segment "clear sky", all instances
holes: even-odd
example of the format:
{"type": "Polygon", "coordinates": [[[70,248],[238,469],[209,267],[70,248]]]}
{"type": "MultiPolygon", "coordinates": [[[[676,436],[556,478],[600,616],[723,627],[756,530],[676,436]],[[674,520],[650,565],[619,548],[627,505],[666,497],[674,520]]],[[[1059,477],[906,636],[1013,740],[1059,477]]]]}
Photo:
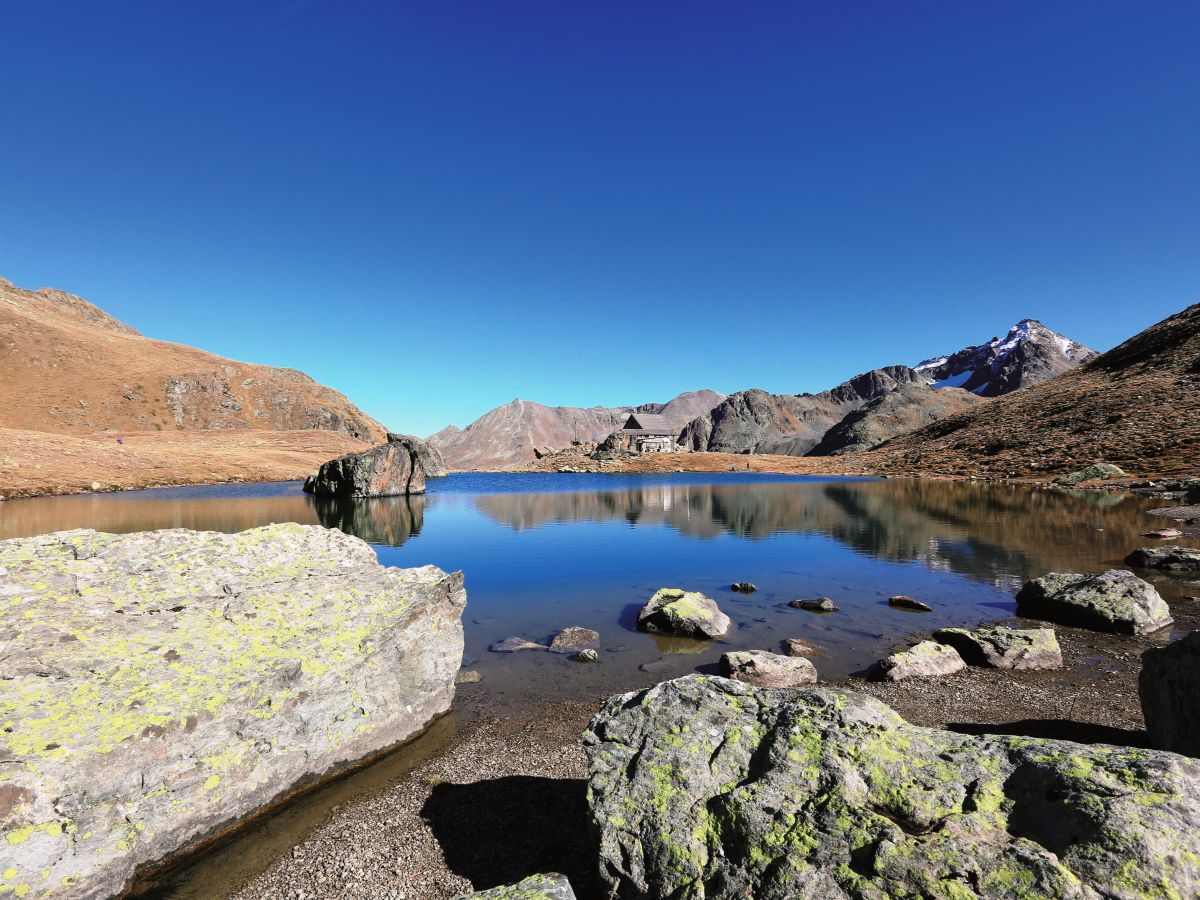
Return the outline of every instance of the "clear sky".
{"type": "Polygon", "coordinates": [[[987,339],[1028,315],[1102,350],[1200,298],[1200,2],[921,2],[521,2],[259,0],[243,2],[1,0],[0,274],[25,287],[56,286],[82,295],[146,333],[248,361],[294,366],[341,390],[391,428],[425,434],[519,396],[549,404],[608,405],[664,400],[685,389],[817,391],[877,365],[914,361],[987,339]]]}

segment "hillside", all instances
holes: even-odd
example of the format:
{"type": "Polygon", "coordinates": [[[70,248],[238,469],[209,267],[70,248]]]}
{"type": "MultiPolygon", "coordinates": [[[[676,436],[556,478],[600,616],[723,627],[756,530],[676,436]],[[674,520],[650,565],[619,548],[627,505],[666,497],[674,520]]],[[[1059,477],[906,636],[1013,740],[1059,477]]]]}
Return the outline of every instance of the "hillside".
{"type": "Polygon", "coordinates": [[[451,470],[485,470],[510,468],[531,462],[536,458],[535,450],[545,447],[560,449],[570,446],[573,441],[598,442],[620,428],[630,413],[636,411],[662,414],[677,428],[721,402],[725,396],[708,390],[683,393],[666,403],[649,403],[634,407],[550,407],[518,398],[490,411],[464,428],[450,426],[430,436],[428,441],[442,451],[451,470]]]}
{"type": "Polygon", "coordinates": [[[237,362],[185,346],[147,338],[80,298],[57,290],[24,290],[0,278],[0,427],[74,435],[122,432],[195,431],[245,429],[284,432],[317,429],[372,443],[385,441],[385,430],[341,394],[294,370],[237,362]]]}
{"type": "Polygon", "coordinates": [[[1004,476],[1011,475],[1048,476],[1072,470],[1095,461],[1113,462],[1133,473],[1193,473],[1200,470],[1200,304],[1196,304],[1148,329],[1076,369],[894,439],[862,457],[876,471],[1004,476]]]}

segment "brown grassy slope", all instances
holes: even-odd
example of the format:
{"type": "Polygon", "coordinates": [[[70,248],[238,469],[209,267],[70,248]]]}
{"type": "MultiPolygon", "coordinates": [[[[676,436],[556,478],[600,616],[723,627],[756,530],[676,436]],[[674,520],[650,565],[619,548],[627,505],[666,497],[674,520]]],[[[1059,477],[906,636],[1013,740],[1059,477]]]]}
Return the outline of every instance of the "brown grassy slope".
{"type": "Polygon", "coordinates": [[[237,362],[185,346],[147,338],[78,297],[54,290],[28,291],[0,278],[0,427],[63,434],[83,435],[106,431],[132,432],[249,429],[284,432],[309,429],[328,430],[375,444],[387,439],[383,428],[339,393],[294,370],[237,362]]]}
{"type": "Polygon", "coordinates": [[[1079,368],[901,436],[860,457],[864,465],[877,472],[1042,477],[1071,471],[1098,460],[1116,464],[1135,474],[1188,474],[1200,471],[1200,303],[1157,324],[1079,368]]]}
{"type": "Polygon", "coordinates": [[[95,484],[99,490],[129,489],[166,485],[252,481],[296,480],[304,477],[326,461],[346,453],[361,451],[366,445],[341,433],[317,430],[282,432],[251,430],[178,431],[122,434],[124,444],[118,445],[113,435],[79,436],[0,428],[0,498],[86,492],[95,484]]]}

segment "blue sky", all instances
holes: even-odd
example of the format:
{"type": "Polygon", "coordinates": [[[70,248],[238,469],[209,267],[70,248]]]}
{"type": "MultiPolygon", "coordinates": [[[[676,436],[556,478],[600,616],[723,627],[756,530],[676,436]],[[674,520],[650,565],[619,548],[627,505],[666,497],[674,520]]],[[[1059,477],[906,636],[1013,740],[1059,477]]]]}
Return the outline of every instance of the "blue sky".
{"type": "Polygon", "coordinates": [[[391,428],[425,434],[514,398],[575,405],[642,403],[696,388],[818,391],[868,368],[930,356],[989,338],[1028,315],[1102,350],[1200,298],[1200,4],[1080,2],[473,2],[78,2],[0,0],[2,139],[0,143],[0,274],[25,287],[55,286],[81,294],[146,333],[248,361],[294,366],[341,390],[391,428]]]}

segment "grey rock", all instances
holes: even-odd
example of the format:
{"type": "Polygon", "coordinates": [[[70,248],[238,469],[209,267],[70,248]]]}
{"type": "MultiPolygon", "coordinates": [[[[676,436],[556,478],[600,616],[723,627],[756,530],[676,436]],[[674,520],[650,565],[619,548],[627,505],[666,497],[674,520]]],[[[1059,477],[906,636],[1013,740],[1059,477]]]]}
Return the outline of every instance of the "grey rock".
{"type": "Polygon", "coordinates": [[[1118,466],[1105,463],[1091,465],[1056,478],[1053,483],[1062,486],[1071,486],[1088,481],[1099,480],[1106,480],[1110,478],[1123,476],[1127,474],[1118,466]]]}
{"type": "Polygon", "coordinates": [[[966,663],[960,655],[953,647],[933,641],[923,641],[905,650],[889,655],[877,663],[872,673],[873,679],[887,681],[898,681],[913,677],[933,677],[953,674],[966,669],[966,663]]]}
{"type": "Polygon", "coordinates": [[[824,652],[817,647],[800,638],[787,638],[782,641],[785,648],[786,655],[796,657],[807,657],[816,655],[820,655],[824,652]]]}
{"type": "Polygon", "coordinates": [[[479,683],[482,679],[480,673],[474,670],[465,670],[459,672],[455,678],[455,685],[479,683]]]}
{"type": "Polygon", "coordinates": [[[705,898],[709,900],[832,898],[1195,897],[1200,891],[1200,860],[1194,850],[1200,822],[1200,767],[1183,757],[1158,751],[1012,736],[967,735],[910,725],[879,701],[858,693],[823,688],[765,689],[714,676],[690,676],[608,700],[584,733],[591,810],[606,896],[626,898],[705,898]]]}
{"type": "Polygon", "coordinates": [[[731,623],[729,617],[720,610],[715,601],[697,592],[688,592],[675,588],[662,588],[656,592],[643,609],[639,612],[637,622],[639,630],[710,639],[725,635],[731,623]]]}
{"type": "Polygon", "coordinates": [[[1153,586],[1127,571],[1113,569],[1098,575],[1068,574],[1055,573],[1027,582],[1016,595],[1017,615],[1101,631],[1129,634],[1146,634],[1163,628],[1173,621],[1168,606],[1153,586]]]}
{"type": "Polygon", "coordinates": [[[330,496],[355,497],[373,497],[421,494],[425,492],[427,473],[421,460],[428,460],[432,451],[418,439],[405,436],[394,436],[395,440],[360,453],[346,455],[325,463],[304,482],[304,490],[308,493],[330,496]]]}
{"type": "Polygon", "coordinates": [[[557,873],[549,873],[530,876],[515,884],[497,887],[474,893],[457,895],[453,900],[577,900],[567,878],[557,873]]]}
{"type": "Polygon", "coordinates": [[[1125,562],[1133,567],[1170,570],[1175,571],[1200,571],[1200,550],[1170,545],[1151,548],[1142,548],[1134,551],[1126,557],[1125,562]]]}
{"type": "Polygon", "coordinates": [[[431,567],[403,569],[381,567],[369,544],[336,530],[282,523],[232,535],[172,530],[118,536],[82,530],[0,542],[0,710],[3,783],[0,787],[0,867],[5,885],[54,886],[54,897],[103,897],[121,893],[136,869],[164,861],[295,789],[408,738],[450,707],[463,647],[461,613],[466,600],[462,577],[431,567]]]}
{"type": "Polygon", "coordinates": [[[789,601],[788,607],[820,612],[832,612],[838,609],[837,605],[829,597],[821,597],[813,599],[798,599],[789,601]]]}
{"type": "Polygon", "coordinates": [[[1193,631],[1178,641],[1145,651],[1142,656],[1142,668],[1139,675],[1139,693],[1147,730],[1153,746],[1159,749],[1200,758],[1200,632],[1193,631]]]}
{"type": "Polygon", "coordinates": [[[798,656],[784,656],[764,651],[751,650],[730,652],[722,655],[720,662],[722,674],[726,677],[760,687],[795,687],[816,683],[818,679],[816,669],[809,660],[798,656]]]}
{"type": "Polygon", "coordinates": [[[591,629],[576,626],[572,626],[563,629],[554,635],[549,644],[549,649],[554,652],[567,653],[576,651],[586,648],[593,648],[598,645],[600,636],[598,632],[591,629]]]}
{"type": "Polygon", "coordinates": [[[588,663],[598,662],[599,656],[597,650],[592,648],[584,648],[574,655],[574,659],[579,662],[588,663]]]}
{"type": "Polygon", "coordinates": [[[888,598],[889,606],[913,611],[924,612],[931,612],[932,608],[928,604],[905,595],[896,595],[888,598]]]}
{"type": "Polygon", "coordinates": [[[1016,629],[1000,626],[990,626],[971,631],[960,627],[935,630],[933,636],[936,641],[953,647],[968,665],[1004,669],[1028,670],[1033,669],[1059,669],[1063,663],[1061,650],[1054,630],[1049,628],[1029,629],[1016,629]]]}
{"type": "Polygon", "coordinates": [[[544,651],[549,648],[545,645],[517,636],[511,636],[500,641],[492,643],[488,648],[490,652],[505,653],[509,653],[527,650],[539,650],[544,651]]]}
{"type": "Polygon", "coordinates": [[[400,434],[388,432],[387,439],[389,443],[399,443],[407,446],[416,458],[417,462],[427,478],[443,477],[448,474],[447,465],[439,448],[434,444],[412,435],[400,434]]]}

